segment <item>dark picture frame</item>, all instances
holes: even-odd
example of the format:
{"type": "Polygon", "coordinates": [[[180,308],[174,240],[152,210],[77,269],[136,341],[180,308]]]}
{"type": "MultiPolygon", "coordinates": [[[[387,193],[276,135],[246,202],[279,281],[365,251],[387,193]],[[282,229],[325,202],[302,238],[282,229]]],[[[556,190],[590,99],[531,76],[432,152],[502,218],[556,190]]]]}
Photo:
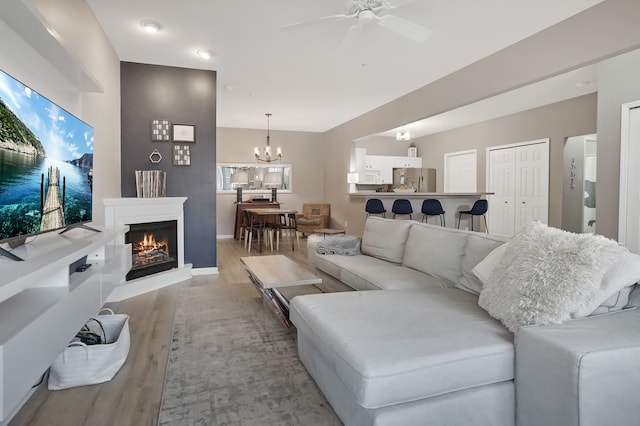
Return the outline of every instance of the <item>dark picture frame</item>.
{"type": "Polygon", "coordinates": [[[189,124],[173,124],[173,142],[183,142],[194,143],[196,142],[195,135],[195,125],[189,124]]]}

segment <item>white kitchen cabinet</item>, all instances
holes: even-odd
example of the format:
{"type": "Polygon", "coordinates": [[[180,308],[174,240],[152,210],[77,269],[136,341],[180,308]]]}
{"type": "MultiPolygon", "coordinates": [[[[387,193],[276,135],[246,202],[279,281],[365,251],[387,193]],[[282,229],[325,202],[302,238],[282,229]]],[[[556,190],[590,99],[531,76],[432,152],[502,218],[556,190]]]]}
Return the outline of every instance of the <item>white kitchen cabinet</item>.
{"type": "MultiPolygon", "coordinates": [[[[367,156],[367,164],[366,168],[367,172],[365,175],[372,175],[374,171],[376,173],[376,180],[375,184],[391,184],[393,175],[391,164],[387,156],[367,156]]],[[[369,183],[370,177],[367,177],[367,183],[369,183]]]]}
{"type": "MultiPolygon", "coordinates": [[[[367,173],[365,175],[373,171],[379,172],[376,184],[393,184],[393,168],[422,168],[422,159],[414,157],[392,156],[372,156],[368,155],[366,158],[366,164],[365,169],[367,173]]],[[[366,178],[366,184],[374,177],[370,176],[366,178]]]]}
{"type": "Polygon", "coordinates": [[[395,156],[392,157],[388,157],[392,165],[392,168],[422,168],[422,157],[413,157],[395,156]]]}

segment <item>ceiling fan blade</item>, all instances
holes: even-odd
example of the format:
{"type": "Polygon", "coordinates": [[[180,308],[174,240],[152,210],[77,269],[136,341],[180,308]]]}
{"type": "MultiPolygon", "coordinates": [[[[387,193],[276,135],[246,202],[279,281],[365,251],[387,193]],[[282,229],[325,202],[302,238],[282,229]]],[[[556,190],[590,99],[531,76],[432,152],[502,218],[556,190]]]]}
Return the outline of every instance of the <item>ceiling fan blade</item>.
{"type": "Polygon", "coordinates": [[[359,22],[350,26],[340,44],[337,49],[342,52],[351,52],[354,50],[358,40],[360,39],[362,31],[362,26],[359,22]]]}
{"type": "Polygon", "coordinates": [[[402,7],[416,2],[418,0],[383,0],[382,3],[382,8],[387,9],[391,9],[399,7],[402,7]]]}
{"type": "Polygon", "coordinates": [[[431,35],[432,31],[427,28],[402,18],[391,15],[384,15],[378,19],[379,24],[383,27],[399,34],[400,35],[416,42],[421,42],[427,39],[431,35]]]}
{"type": "Polygon", "coordinates": [[[298,22],[281,26],[280,28],[282,31],[286,31],[295,30],[300,28],[314,25],[322,23],[328,21],[339,21],[350,18],[353,18],[357,16],[357,14],[348,15],[344,14],[338,14],[315,19],[307,21],[298,22]]]}

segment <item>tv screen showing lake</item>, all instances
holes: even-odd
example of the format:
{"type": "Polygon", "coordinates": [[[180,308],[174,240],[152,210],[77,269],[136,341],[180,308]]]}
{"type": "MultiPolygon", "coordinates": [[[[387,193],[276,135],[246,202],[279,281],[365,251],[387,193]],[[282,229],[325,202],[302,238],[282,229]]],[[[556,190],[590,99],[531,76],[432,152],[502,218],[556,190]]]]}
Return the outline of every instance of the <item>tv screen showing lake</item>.
{"type": "Polygon", "coordinates": [[[20,82],[0,71],[0,240],[6,240],[11,238],[64,227],[81,222],[90,221],[92,216],[93,128],[20,82]]]}

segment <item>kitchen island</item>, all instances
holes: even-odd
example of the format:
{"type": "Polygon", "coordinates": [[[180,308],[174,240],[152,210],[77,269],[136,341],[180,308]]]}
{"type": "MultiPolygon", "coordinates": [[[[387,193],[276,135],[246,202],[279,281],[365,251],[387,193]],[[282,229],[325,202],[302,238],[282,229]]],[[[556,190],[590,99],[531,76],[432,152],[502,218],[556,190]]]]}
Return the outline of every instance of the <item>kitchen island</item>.
{"type": "MultiPolygon", "coordinates": [[[[365,191],[361,191],[349,193],[349,198],[357,200],[362,199],[362,210],[364,215],[364,207],[366,199],[373,198],[381,199],[387,211],[386,217],[390,218],[394,217],[391,211],[394,200],[402,198],[410,200],[413,208],[413,219],[418,221],[422,220],[421,208],[423,200],[428,199],[438,199],[442,205],[445,212],[445,221],[447,227],[456,227],[458,219],[458,211],[463,210],[469,210],[473,205],[476,200],[486,198],[494,192],[452,193],[424,192],[385,192],[365,191]]],[[[470,228],[470,216],[464,215],[460,224],[461,229],[470,228]]],[[[435,224],[440,224],[438,217],[432,216],[428,218],[428,223],[435,224]]],[[[478,227],[477,217],[475,229],[480,229],[484,230],[484,222],[482,219],[482,228],[478,227]]]]}

